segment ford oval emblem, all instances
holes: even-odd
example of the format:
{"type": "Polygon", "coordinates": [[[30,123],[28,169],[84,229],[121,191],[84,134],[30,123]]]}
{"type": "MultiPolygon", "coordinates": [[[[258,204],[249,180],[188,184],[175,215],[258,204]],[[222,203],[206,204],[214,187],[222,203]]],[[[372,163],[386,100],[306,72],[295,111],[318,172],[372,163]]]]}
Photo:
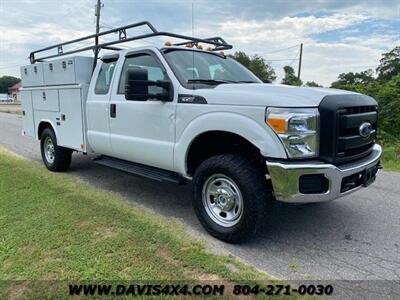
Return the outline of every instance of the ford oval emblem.
{"type": "Polygon", "coordinates": [[[367,122],[365,122],[361,124],[359,128],[359,135],[364,138],[368,138],[371,134],[372,130],[372,126],[371,123],[367,122]]]}

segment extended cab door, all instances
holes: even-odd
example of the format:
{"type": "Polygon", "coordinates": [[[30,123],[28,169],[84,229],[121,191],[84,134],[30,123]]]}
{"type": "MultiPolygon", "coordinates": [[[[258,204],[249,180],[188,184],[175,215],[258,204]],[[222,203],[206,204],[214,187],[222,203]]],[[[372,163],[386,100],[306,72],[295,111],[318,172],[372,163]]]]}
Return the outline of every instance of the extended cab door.
{"type": "Polygon", "coordinates": [[[87,134],[90,145],[94,152],[101,154],[112,155],[112,152],[110,140],[109,109],[109,104],[111,91],[111,87],[119,55],[117,54],[107,56],[103,57],[101,62],[97,66],[93,74],[93,78],[89,89],[86,114],[87,114],[87,126],[88,130],[87,134]]]}
{"type": "MultiPolygon", "coordinates": [[[[122,159],[165,169],[173,170],[173,153],[175,138],[175,111],[176,105],[175,101],[171,102],[165,102],[153,99],[145,101],[125,100],[125,83],[127,71],[131,68],[139,67],[148,70],[148,80],[164,80],[168,79],[168,75],[159,57],[150,50],[132,52],[128,53],[119,67],[115,77],[116,79],[113,85],[113,91],[110,100],[110,137],[113,156],[122,159]]],[[[152,85],[149,89],[149,93],[157,93],[161,92],[160,88],[152,85]]]]}

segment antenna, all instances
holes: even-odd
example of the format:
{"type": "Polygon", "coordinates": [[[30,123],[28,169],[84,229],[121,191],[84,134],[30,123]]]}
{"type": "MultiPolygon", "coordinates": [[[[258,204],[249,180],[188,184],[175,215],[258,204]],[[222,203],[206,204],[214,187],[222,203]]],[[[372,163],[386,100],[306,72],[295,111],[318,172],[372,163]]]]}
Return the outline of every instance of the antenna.
{"type": "MultiPolygon", "coordinates": [[[[194,65],[195,66],[194,62],[195,58],[194,51],[192,53],[192,79],[195,79],[195,69],[194,65]]],[[[191,19],[192,23],[192,36],[194,36],[194,3],[192,0],[192,21],[191,19]]]]}
{"type": "Polygon", "coordinates": [[[194,36],[194,2],[190,3],[192,4],[192,21],[191,19],[192,23],[192,36],[194,36]]]}

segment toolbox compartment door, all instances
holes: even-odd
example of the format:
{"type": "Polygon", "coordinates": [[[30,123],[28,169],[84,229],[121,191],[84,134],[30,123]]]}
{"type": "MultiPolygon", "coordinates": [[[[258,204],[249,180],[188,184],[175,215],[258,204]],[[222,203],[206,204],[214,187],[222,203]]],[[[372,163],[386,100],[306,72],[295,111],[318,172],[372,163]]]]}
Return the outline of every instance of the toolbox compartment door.
{"type": "Polygon", "coordinates": [[[32,91],[33,106],[34,110],[58,112],[59,110],[59,99],[58,90],[56,89],[37,89],[33,90],[32,91]]]}
{"type": "Polygon", "coordinates": [[[23,88],[24,87],[30,87],[43,86],[44,84],[43,64],[37,64],[24,66],[20,68],[21,78],[23,88]]]}
{"type": "Polygon", "coordinates": [[[60,106],[60,116],[57,125],[59,144],[62,146],[81,151],[85,151],[86,149],[84,138],[84,126],[83,99],[82,95],[83,91],[81,88],[59,88],[60,106]]]}
{"type": "Polygon", "coordinates": [[[26,90],[22,89],[21,92],[21,101],[22,115],[23,131],[23,135],[29,136],[31,137],[35,137],[34,117],[33,112],[32,96],[32,92],[30,90],[26,90]]]}

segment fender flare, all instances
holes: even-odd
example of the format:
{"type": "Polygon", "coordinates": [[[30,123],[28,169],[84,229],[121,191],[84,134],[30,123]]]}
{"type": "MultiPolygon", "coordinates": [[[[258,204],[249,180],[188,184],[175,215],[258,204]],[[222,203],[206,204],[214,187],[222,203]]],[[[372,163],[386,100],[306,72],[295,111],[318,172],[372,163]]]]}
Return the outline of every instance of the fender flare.
{"type": "Polygon", "coordinates": [[[51,120],[47,119],[43,119],[39,121],[36,129],[35,132],[37,139],[38,140],[40,140],[39,129],[41,125],[41,124],[46,123],[50,124],[50,125],[54,132],[56,136],[56,138],[58,137],[58,133],[56,127],[51,120]]]}
{"type": "Polygon", "coordinates": [[[242,114],[231,112],[213,112],[201,115],[191,121],[186,127],[176,141],[174,149],[174,169],[181,174],[187,174],[187,156],[192,142],[200,135],[212,131],[222,131],[237,134],[247,140],[260,150],[261,155],[266,157],[283,158],[288,158],[282,144],[278,137],[268,125],[263,126],[254,120],[242,114]]]}

